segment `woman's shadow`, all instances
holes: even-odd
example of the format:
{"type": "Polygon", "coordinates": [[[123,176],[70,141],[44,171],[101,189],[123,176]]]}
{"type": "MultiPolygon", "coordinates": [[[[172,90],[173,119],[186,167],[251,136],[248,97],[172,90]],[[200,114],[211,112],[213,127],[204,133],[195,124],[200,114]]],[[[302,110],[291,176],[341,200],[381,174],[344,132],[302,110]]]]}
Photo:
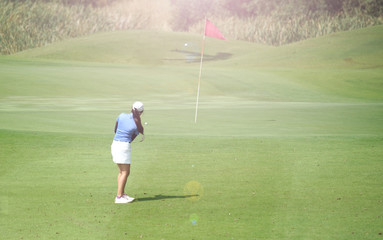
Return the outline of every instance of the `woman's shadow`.
{"type": "Polygon", "coordinates": [[[189,198],[196,197],[200,196],[198,194],[194,195],[188,195],[178,196],[164,195],[161,194],[157,195],[153,196],[155,197],[151,197],[139,198],[139,197],[135,200],[140,201],[151,201],[160,200],[171,199],[175,199],[179,198],[179,199],[183,198],[184,199],[189,198]]]}

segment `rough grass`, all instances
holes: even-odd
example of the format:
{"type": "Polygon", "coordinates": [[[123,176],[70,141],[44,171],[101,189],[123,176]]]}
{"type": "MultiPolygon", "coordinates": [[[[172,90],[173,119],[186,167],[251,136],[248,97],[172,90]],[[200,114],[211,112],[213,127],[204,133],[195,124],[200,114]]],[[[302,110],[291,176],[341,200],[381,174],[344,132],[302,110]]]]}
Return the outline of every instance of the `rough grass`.
{"type": "MultiPolygon", "coordinates": [[[[49,2],[43,1],[10,1],[6,0],[0,2],[0,54],[13,54],[28,49],[47,45],[67,39],[90,35],[94,33],[134,29],[155,29],[163,31],[172,31],[172,25],[177,27],[178,21],[175,17],[176,11],[169,0],[147,0],[117,1],[107,6],[96,8],[90,6],[62,4],[58,1],[49,2]]],[[[324,12],[306,13],[297,13],[293,10],[276,12],[267,16],[259,16],[247,18],[227,16],[217,9],[220,18],[213,18],[214,22],[230,40],[242,40],[272,45],[282,45],[326,35],[337,32],[353,30],[382,24],[382,18],[370,14],[364,10],[358,8],[346,10],[336,15],[324,12]]],[[[201,34],[203,31],[204,23],[202,18],[199,23],[190,27],[190,32],[201,34]]],[[[207,17],[213,17],[208,13],[207,17]]]]}

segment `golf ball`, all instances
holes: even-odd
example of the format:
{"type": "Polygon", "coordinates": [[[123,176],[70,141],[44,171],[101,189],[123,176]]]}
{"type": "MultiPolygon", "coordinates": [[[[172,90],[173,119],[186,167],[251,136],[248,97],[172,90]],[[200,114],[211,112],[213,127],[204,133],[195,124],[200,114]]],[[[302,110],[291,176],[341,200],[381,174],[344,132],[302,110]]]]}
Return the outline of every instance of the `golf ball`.
{"type": "Polygon", "coordinates": [[[143,124],[147,125],[149,123],[146,122],[143,124]]]}

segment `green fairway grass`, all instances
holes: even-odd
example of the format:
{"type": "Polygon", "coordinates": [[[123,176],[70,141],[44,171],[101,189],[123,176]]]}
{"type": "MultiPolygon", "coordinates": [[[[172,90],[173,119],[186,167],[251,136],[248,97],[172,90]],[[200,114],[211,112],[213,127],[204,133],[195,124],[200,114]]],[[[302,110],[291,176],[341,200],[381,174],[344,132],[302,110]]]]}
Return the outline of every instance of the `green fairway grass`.
{"type": "Polygon", "coordinates": [[[383,163],[383,70],[382,25],[350,32],[340,33],[276,48],[237,41],[206,39],[197,124],[194,119],[202,37],[188,34],[139,31],[103,33],[62,42],[0,58],[0,239],[378,239],[382,239],[383,163]],[[130,111],[131,104],[137,100],[144,102],[145,142],[132,142],[132,171],[127,183],[127,193],[137,199],[131,204],[114,205],[118,168],[112,162],[110,151],[115,121],[119,113],[130,111]]]}

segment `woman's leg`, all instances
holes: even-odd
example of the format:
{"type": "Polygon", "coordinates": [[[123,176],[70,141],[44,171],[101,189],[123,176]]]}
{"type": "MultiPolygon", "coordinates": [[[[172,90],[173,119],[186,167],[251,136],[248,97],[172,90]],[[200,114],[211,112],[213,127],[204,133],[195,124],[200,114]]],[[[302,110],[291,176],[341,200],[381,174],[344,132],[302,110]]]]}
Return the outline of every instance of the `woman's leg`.
{"type": "Polygon", "coordinates": [[[130,173],[130,164],[118,164],[119,172],[117,182],[118,183],[118,187],[117,196],[120,197],[124,194],[125,184],[126,186],[127,179],[130,173]]]}

